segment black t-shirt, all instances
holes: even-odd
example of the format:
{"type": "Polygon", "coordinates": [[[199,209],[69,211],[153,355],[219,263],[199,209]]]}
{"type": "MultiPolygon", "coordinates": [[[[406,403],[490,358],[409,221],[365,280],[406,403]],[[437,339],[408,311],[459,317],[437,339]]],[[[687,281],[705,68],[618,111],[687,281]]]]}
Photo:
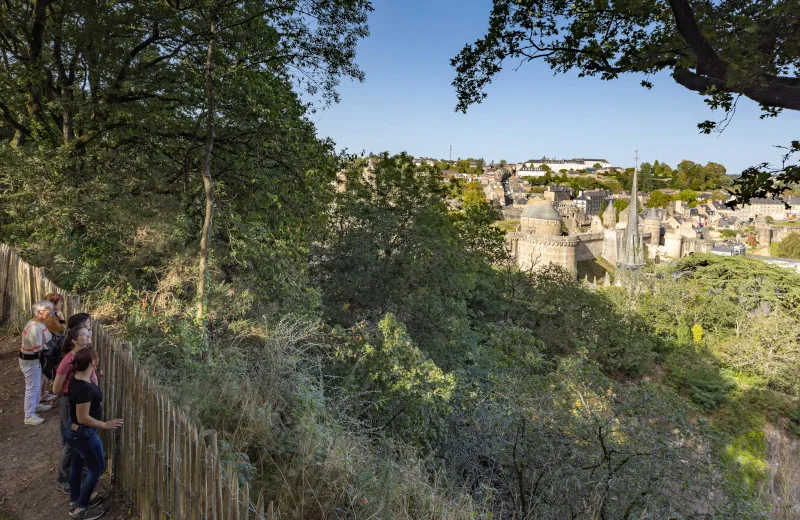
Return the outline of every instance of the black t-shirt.
{"type": "Polygon", "coordinates": [[[77,404],[90,403],[89,416],[99,421],[102,421],[102,392],[99,386],[73,377],[70,381],[68,391],[68,395],[70,407],[70,414],[72,422],[76,424],[82,424],[77,420],[76,408],[77,404]]]}

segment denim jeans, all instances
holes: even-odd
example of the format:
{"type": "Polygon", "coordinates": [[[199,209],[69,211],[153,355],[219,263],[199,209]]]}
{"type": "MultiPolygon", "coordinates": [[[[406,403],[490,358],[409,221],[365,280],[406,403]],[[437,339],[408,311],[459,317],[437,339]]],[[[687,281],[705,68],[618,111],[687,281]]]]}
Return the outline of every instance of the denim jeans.
{"type": "Polygon", "coordinates": [[[25,379],[25,388],[24,411],[25,419],[35,415],[35,410],[39,403],[41,395],[41,385],[42,377],[40,361],[38,359],[26,360],[19,358],[18,362],[25,379]]]}
{"type": "Polygon", "coordinates": [[[60,426],[62,446],[58,474],[57,482],[66,484],[69,480],[69,475],[71,466],[72,454],[72,449],[67,440],[71,424],[69,400],[66,396],[61,396],[59,400],[60,422],[60,426]]]}
{"type": "Polygon", "coordinates": [[[100,476],[105,468],[105,462],[102,443],[95,428],[81,427],[78,431],[67,429],[67,442],[72,449],[72,458],[69,476],[70,492],[70,502],[76,502],[78,507],[86,507],[90,497],[96,486],[100,476]],[[81,476],[85,466],[88,470],[81,483],[81,476]]]}

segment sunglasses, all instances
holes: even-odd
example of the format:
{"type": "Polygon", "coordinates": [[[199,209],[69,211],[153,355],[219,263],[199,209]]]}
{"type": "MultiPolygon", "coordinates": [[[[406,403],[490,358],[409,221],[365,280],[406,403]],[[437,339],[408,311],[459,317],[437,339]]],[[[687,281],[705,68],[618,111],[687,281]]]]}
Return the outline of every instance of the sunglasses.
{"type": "Polygon", "coordinates": [[[92,336],[92,332],[83,332],[85,333],[81,334],[82,337],[87,338],[92,336]]]}

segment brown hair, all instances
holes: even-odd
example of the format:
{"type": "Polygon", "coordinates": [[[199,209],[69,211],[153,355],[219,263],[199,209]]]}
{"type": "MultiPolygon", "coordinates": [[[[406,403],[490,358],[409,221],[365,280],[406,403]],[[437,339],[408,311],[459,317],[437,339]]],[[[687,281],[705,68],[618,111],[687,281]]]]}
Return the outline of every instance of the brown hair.
{"type": "Polygon", "coordinates": [[[92,346],[88,346],[75,353],[73,362],[72,363],[78,372],[85,370],[90,366],[92,361],[99,358],[97,351],[92,346]]]}
{"type": "Polygon", "coordinates": [[[79,313],[71,315],[67,322],[67,327],[71,329],[79,326],[90,320],[91,316],[87,313],[79,313]]]}
{"type": "Polygon", "coordinates": [[[53,305],[54,307],[59,304],[58,303],[63,301],[64,299],[62,295],[57,293],[50,293],[44,297],[44,300],[50,301],[53,305]]]}
{"type": "Polygon", "coordinates": [[[63,356],[74,349],[74,342],[78,340],[79,335],[79,331],[85,330],[85,327],[75,327],[68,330],[65,336],[62,341],[61,346],[61,350],[63,356]]]}

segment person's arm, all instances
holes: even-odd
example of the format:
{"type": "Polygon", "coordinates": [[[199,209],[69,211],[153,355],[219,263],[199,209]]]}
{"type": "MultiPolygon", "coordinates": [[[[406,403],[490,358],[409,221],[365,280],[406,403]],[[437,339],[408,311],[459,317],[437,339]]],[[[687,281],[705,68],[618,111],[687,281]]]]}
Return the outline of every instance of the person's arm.
{"type": "Polygon", "coordinates": [[[57,373],[53,383],[53,393],[60,395],[63,391],[63,386],[66,380],[66,374],[57,373]]]}
{"type": "Polygon", "coordinates": [[[112,419],[108,421],[100,421],[91,417],[90,414],[90,402],[86,402],[82,403],[77,403],[76,410],[77,419],[80,424],[86,426],[101,429],[114,429],[118,428],[122,425],[123,421],[122,419],[112,419]]]}

